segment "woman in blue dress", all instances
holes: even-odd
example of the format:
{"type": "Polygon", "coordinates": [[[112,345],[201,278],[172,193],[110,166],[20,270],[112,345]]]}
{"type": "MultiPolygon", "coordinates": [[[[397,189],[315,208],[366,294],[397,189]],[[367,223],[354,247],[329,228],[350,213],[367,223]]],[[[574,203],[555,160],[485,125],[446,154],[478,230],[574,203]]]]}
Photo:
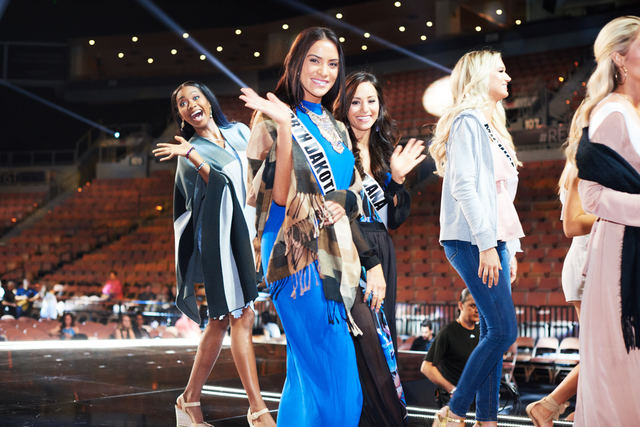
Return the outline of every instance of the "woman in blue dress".
{"type": "Polygon", "coordinates": [[[228,122],[210,88],[198,82],[188,81],[177,87],[171,96],[172,112],[180,128],[180,136],[175,137],[177,144],[160,143],[153,153],[163,161],[178,158],[174,195],[174,224],[176,251],[177,307],[195,322],[201,323],[194,287],[195,283],[204,283],[209,319],[198,348],[188,383],[183,394],[178,397],[175,407],[177,426],[201,427],[211,425],[204,422],[200,406],[201,390],[210,374],[220,352],[224,335],[231,325],[231,352],[250,405],[247,417],[250,426],[271,426],[275,424],[261,396],[252,341],[252,328],[254,320],[253,301],[257,296],[255,269],[251,241],[255,211],[246,205],[246,182],[247,176],[246,149],[249,130],[245,124],[228,122]]]}
{"type": "Polygon", "coordinates": [[[361,265],[371,273],[369,279],[378,288],[385,288],[382,270],[374,253],[370,250],[358,228],[360,179],[355,170],[349,137],[343,124],[335,121],[330,112],[334,101],[340,102],[344,86],[344,63],[342,50],[334,31],[314,26],[299,34],[285,59],[284,72],[274,92],[263,98],[250,89],[244,89],[241,98],[249,108],[256,110],[247,155],[255,176],[254,182],[258,237],[255,242],[267,284],[287,337],[287,375],[278,414],[278,426],[357,426],[360,420],[363,401],[353,343],[348,330],[359,333],[344,305],[352,302],[358,285],[361,265]]]}

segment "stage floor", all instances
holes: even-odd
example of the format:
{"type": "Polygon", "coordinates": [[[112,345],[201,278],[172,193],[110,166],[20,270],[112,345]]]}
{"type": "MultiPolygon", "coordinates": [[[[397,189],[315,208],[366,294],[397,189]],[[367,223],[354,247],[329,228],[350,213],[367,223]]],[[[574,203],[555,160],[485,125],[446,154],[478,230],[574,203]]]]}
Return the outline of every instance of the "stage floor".
{"type": "MultiPolygon", "coordinates": [[[[75,341],[5,342],[0,344],[0,426],[175,426],[174,403],[186,383],[198,342],[179,339],[174,340],[98,341],[75,341]]],[[[248,403],[235,369],[229,347],[224,347],[204,390],[201,402],[205,419],[217,427],[245,426],[248,403]]],[[[261,387],[268,407],[276,419],[280,392],[284,383],[286,346],[278,344],[256,344],[255,349],[261,387]]],[[[434,408],[414,407],[409,404],[410,426],[431,425],[434,408]]],[[[532,425],[515,419],[501,417],[501,425],[532,425]]]]}

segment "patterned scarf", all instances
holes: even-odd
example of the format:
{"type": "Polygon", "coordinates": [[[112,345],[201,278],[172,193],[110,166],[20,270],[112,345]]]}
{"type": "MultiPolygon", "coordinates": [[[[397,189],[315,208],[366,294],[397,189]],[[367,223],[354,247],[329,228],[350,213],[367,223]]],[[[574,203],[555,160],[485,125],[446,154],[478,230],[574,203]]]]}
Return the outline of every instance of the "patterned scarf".
{"type": "MultiPolygon", "coordinates": [[[[294,141],[292,147],[292,161],[291,183],[287,199],[285,219],[277,236],[265,274],[267,281],[272,283],[300,272],[306,267],[317,261],[325,296],[328,300],[343,302],[341,287],[355,289],[358,285],[361,265],[352,235],[361,212],[361,199],[357,196],[362,187],[360,177],[355,171],[349,189],[333,191],[323,196],[310,166],[298,144],[294,141]],[[347,215],[332,225],[325,225],[321,219],[326,217],[325,200],[332,200],[344,207],[347,215]]],[[[275,121],[258,113],[252,121],[252,131],[247,150],[249,162],[249,188],[248,203],[256,206],[256,224],[257,234],[254,245],[258,261],[256,265],[260,265],[261,239],[272,202],[272,194],[276,162],[276,143],[277,135],[275,121]]],[[[349,149],[351,144],[344,125],[330,117],[349,149]]],[[[303,281],[290,297],[302,295],[310,284],[303,281]]]]}

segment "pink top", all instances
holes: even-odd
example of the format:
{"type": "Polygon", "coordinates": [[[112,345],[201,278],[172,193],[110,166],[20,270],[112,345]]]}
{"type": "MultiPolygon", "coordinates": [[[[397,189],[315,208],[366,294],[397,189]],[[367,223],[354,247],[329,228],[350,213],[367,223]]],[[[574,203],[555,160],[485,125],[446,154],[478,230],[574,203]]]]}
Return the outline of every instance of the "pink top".
{"type": "Polygon", "coordinates": [[[113,299],[123,299],[123,294],[122,287],[121,283],[119,279],[112,280],[108,280],[105,284],[102,290],[102,294],[109,295],[113,299]]]}
{"type": "Polygon", "coordinates": [[[497,190],[497,237],[499,241],[510,242],[525,236],[513,202],[516,194],[518,182],[518,172],[515,165],[511,165],[515,157],[514,153],[503,143],[500,148],[497,143],[491,143],[494,163],[494,172],[497,190]],[[506,150],[510,158],[502,151],[506,150]]]}

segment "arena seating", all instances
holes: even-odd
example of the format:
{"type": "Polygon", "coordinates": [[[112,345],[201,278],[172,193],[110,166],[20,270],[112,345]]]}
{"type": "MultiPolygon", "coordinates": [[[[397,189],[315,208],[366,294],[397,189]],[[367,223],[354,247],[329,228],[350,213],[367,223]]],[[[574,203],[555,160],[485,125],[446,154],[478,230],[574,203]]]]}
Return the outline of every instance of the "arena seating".
{"type": "Polygon", "coordinates": [[[153,215],[157,207],[168,208],[171,202],[172,186],[172,178],[169,172],[159,172],[149,178],[139,179],[96,180],[79,188],[75,194],[49,212],[41,219],[18,235],[8,240],[7,244],[0,248],[2,257],[5,261],[0,277],[4,279],[20,280],[27,275],[31,275],[35,278],[54,269],[62,262],[70,262],[78,256],[131,231],[138,223],[140,219],[153,215]]]}
{"type": "Polygon", "coordinates": [[[45,201],[46,197],[46,192],[30,192],[26,193],[0,193],[0,199],[2,202],[0,205],[0,231],[5,230],[13,226],[29,215],[45,201]]]}

